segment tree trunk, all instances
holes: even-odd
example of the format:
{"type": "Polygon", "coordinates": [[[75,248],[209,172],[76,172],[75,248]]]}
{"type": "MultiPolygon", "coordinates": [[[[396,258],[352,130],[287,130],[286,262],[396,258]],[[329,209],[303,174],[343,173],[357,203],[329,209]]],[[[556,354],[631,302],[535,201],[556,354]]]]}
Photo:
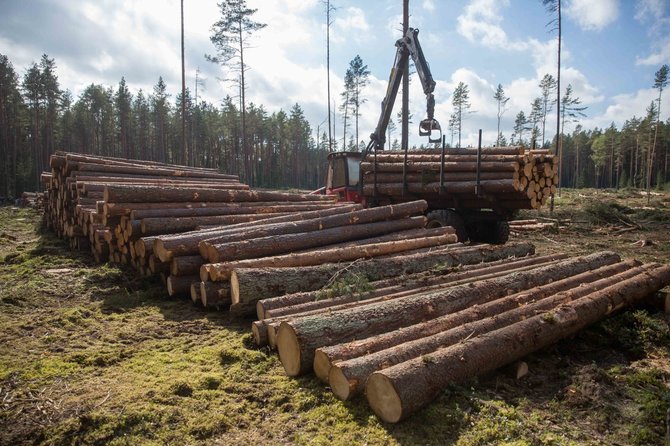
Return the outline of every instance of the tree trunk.
{"type": "Polygon", "coordinates": [[[213,201],[226,202],[281,201],[301,202],[308,201],[335,202],[335,197],[323,195],[312,195],[256,190],[212,190],[182,187],[156,186],[144,186],[140,185],[134,186],[110,185],[105,188],[104,201],[109,202],[123,202],[127,203],[138,202],[206,202],[213,201]]]}
{"type": "Polygon", "coordinates": [[[382,295],[389,290],[397,291],[440,283],[444,283],[462,279],[472,276],[491,274],[501,271],[507,271],[530,265],[538,265],[547,262],[565,259],[568,255],[562,254],[544,256],[536,256],[532,255],[515,260],[506,259],[469,265],[460,265],[455,268],[447,267],[443,268],[438,266],[434,269],[409,275],[404,275],[370,282],[367,290],[340,296],[326,298],[328,289],[322,289],[314,291],[306,291],[260,300],[257,305],[257,316],[259,320],[290,315],[376,297],[377,294],[382,295]]]}
{"type": "Polygon", "coordinates": [[[445,268],[461,265],[466,265],[524,256],[534,253],[534,246],[529,243],[519,243],[502,246],[488,246],[458,247],[454,249],[443,249],[438,251],[408,255],[399,255],[383,258],[363,260],[343,265],[339,264],[325,264],[308,267],[278,268],[235,268],[235,275],[239,288],[239,295],[255,294],[259,300],[302,291],[314,291],[323,287],[334,277],[349,273],[359,274],[368,280],[373,281],[431,270],[439,265],[445,268]]]}
{"type": "Polygon", "coordinates": [[[237,241],[253,235],[259,237],[290,232],[289,228],[294,226],[293,222],[348,213],[355,210],[361,209],[361,205],[349,205],[345,206],[337,206],[328,209],[298,213],[291,213],[285,216],[269,218],[256,223],[242,224],[209,230],[200,230],[182,234],[157,238],[154,245],[157,255],[164,261],[170,260],[174,255],[190,255],[199,253],[199,242],[210,239],[212,243],[220,242],[224,240],[237,241]],[[240,237],[243,232],[244,236],[240,237]]]}
{"type": "Polygon", "coordinates": [[[170,275],[177,276],[198,275],[200,266],[204,263],[204,259],[198,255],[196,256],[183,256],[173,257],[170,263],[170,275]]]}
{"type": "Polygon", "coordinates": [[[282,363],[289,376],[296,376],[305,373],[312,368],[315,348],[337,344],[349,339],[362,338],[417,323],[429,318],[433,318],[449,313],[461,310],[469,306],[493,300],[505,295],[619,261],[619,256],[609,251],[559,262],[550,268],[528,271],[493,279],[478,282],[471,286],[457,287],[443,291],[391,300],[371,306],[358,307],[341,313],[321,314],[291,320],[282,323],[277,336],[277,345],[282,363]]]}
{"type": "Polygon", "coordinates": [[[262,257],[337,243],[381,235],[396,231],[415,227],[416,223],[412,223],[405,217],[423,212],[427,206],[426,201],[419,201],[368,209],[327,217],[317,220],[302,221],[294,226],[302,226],[299,232],[287,234],[277,234],[258,238],[246,236],[239,241],[212,245],[208,241],[204,241],[212,247],[207,250],[209,262],[219,262],[262,257]],[[382,221],[388,219],[399,219],[401,220],[382,221]]]}
{"type": "MultiPolygon", "coordinates": [[[[404,163],[379,163],[375,165],[373,162],[366,161],[360,163],[360,169],[364,172],[372,172],[376,170],[378,172],[394,173],[402,172],[405,167],[404,163]]],[[[519,162],[482,162],[480,165],[480,171],[485,172],[515,172],[519,170],[519,162]]],[[[428,171],[439,172],[442,166],[441,162],[418,162],[408,161],[406,168],[406,172],[417,172],[428,171]]],[[[477,166],[476,162],[444,162],[444,172],[477,172],[477,166]]]]}
{"type": "Polygon", "coordinates": [[[439,395],[449,384],[471,378],[517,360],[528,354],[572,335],[621,308],[636,302],[670,283],[670,266],[662,266],[560,306],[554,310],[536,315],[525,320],[485,334],[462,341],[457,344],[374,373],[367,381],[366,392],[368,401],[372,409],[383,421],[395,423],[407,417],[439,395]]]}
{"type": "Polygon", "coordinates": [[[229,215],[194,217],[184,217],[164,218],[160,217],[154,218],[146,218],[141,221],[141,231],[144,236],[152,235],[177,233],[195,230],[199,225],[220,225],[222,226],[264,220],[271,218],[291,215],[291,213],[280,213],[276,214],[263,214],[229,215]]]}
{"type": "Polygon", "coordinates": [[[464,310],[422,323],[366,339],[360,343],[372,346],[372,350],[361,352],[355,342],[317,350],[314,364],[333,365],[329,368],[321,366],[328,371],[328,381],[335,394],[341,399],[346,400],[363,390],[367,379],[374,372],[417,357],[428,354],[466,339],[474,333],[478,335],[510,325],[533,316],[539,312],[549,311],[562,303],[573,300],[639,274],[644,270],[636,266],[640,262],[630,261],[607,266],[591,272],[587,272],[499,299],[489,303],[464,310]],[[334,349],[340,348],[341,355],[335,354],[334,349]],[[353,345],[353,349],[347,349],[346,345],[353,345]]]}

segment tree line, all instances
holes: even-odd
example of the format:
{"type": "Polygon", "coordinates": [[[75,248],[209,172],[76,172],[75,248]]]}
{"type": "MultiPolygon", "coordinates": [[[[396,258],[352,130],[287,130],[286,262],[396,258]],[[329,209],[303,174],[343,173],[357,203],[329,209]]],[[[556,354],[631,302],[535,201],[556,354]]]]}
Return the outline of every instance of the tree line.
{"type": "Polygon", "coordinates": [[[327,147],[315,143],[310,125],[297,102],[289,111],[268,112],[262,105],[246,104],[244,121],[246,138],[242,138],[242,118],[240,102],[228,95],[219,107],[202,100],[195,101],[188,88],[184,99],[180,93],[172,100],[164,80],[160,77],[151,92],[139,91],[133,95],[123,77],[116,87],[91,84],[75,99],[70,91],[60,89],[54,58],[43,55],[39,63],[33,63],[21,78],[7,56],[0,55],[0,197],[13,197],[25,190],[39,190],[39,173],[49,169],[49,156],[57,150],[140,159],[217,168],[221,171],[239,174],[242,181],[254,186],[273,188],[284,187],[314,189],[322,184],[326,168],[327,147]],[[181,101],[185,102],[186,136],[190,150],[188,156],[181,149],[181,101]]]}

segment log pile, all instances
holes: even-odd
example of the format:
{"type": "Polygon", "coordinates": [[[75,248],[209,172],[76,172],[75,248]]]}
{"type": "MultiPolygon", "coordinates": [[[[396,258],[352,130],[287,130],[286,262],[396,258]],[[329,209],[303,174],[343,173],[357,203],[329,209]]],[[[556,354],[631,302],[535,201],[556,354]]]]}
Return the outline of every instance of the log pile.
{"type": "Polygon", "coordinates": [[[235,176],[221,174],[212,170],[122,159],[65,153],[59,153],[51,157],[52,172],[43,176],[47,189],[46,221],[59,235],[69,237],[71,247],[91,249],[97,260],[131,265],[143,276],[160,275],[170,296],[189,295],[195,304],[231,310],[240,315],[254,313],[257,300],[285,293],[281,287],[266,287],[261,279],[247,280],[260,270],[272,269],[300,275],[303,268],[341,269],[344,262],[357,262],[363,259],[392,259],[406,254],[440,250],[458,241],[452,228],[425,229],[427,203],[421,200],[368,209],[353,203],[337,203],[335,197],[250,189],[235,176]]]}
{"type": "MultiPolygon", "coordinates": [[[[572,258],[564,255],[539,256],[533,255],[465,266],[386,276],[370,282],[362,289],[334,295],[319,291],[305,291],[257,301],[258,320],[251,325],[256,343],[276,348],[288,376],[298,376],[313,371],[344,401],[364,392],[373,411],[385,422],[398,422],[429,402],[452,382],[458,382],[516,361],[529,353],[564,338],[612,313],[636,302],[670,284],[670,266],[625,261],[610,251],[572,258]]],[[[447,250],[463,264],[467,252],[478,248],[457,246],[447,250]]],[[[237,276],[247,273],[243,270],[235,270],[237,276]]],[[[509,246],[489,249],[506,250],[509,246]]]]}
{"type": "Polygon", "coordinates": [[[45,202],[45,194],[40,192],[23,192],[20,197],[18,201],[18,205],[22,207],[30,207],[37,210],[43,210],[45,202]]]}
{"type": "Polygon", "coordinates": [[[431,149],[407,152],[392,152],[374,153],[361,163],[365,196],[379,200],[389,199],[394,202],[418,195],[426,197],[431,208],[499,208],[507,210],[526,209],[537,209],[544,204],[551,194],[555,192],[558,179],[556,158],[545,150],[525,151],[523,147],[492,147],[482,149],[479,159],[476,149],[446,149],[444,159],[440,150],[431,149]]]}
{"type": "MultiPolygon", "coordinates": [[[[351,205],[335,203],[333,197],[266,191],[252,191],[235,176],[222,174],[213,169],[195,168],[152,162],[66,153],[57,153],[50,158],[52,173],[43,173],[42,178],[47,190],[45,215],[47,223],[58,235],[69,238],[72,248],[91,249],[96,260],[130,264],[143,276],[157,274],[163,277],[170,294],[188,293],[193,282],[200,282],[198,274],[203,261],[197,250],[172,262],[153,255],[153,239],[160,235],[182,233],[195,230],[202,225],[213,225],[217,228],[247,227],[261,221],[280,222],[303,216],[329,215],[331,211],[340,213],[353,209],[351,205]]],[[[203,286],[210,302],[214,302],[212,287],[203,286]]]]}
{"type": "MultiPolygon", "coordinates": [[[[162,260],[174,262],[182,256],[198,252],[203,260],[199,270],[200,286],[206,288],[221,286],[217,306],[230,302],[230,310],[238,315],[254,315],[257,302],[263,298],[281,295],[287,287],[307,289],[328,280],[341,269],[347,268],[350,263],[364,263],[403,258],[409,253],[439,252],[457,243],[457,238],[452,227],[425,229],[426,219],[421,215],[427,208],[427,202],[421,200],[363,210],[359,205],[350,205],[315,213],[284,217],[282,222],[265,222],[252,226],[223,228],[158,238],[154,241],[153,248],[155,254],[162,260]],[[302,278],[309,277],[314,268],[319,270],[320,277],[306,283],[302,278]]],[[[192,297],[198,287],[194,285],[192,297]]]]}

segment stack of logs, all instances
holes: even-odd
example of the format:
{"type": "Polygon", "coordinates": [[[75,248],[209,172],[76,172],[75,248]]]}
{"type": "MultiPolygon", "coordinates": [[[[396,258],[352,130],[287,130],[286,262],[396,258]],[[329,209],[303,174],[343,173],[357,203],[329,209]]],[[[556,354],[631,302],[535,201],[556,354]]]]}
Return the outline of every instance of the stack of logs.
{"type": "Polygon", "coordinates": [[[192,299],[206,306],[228,307],[235,315],[254,315],[257,300],[283,294],[290,289],[304,290],[318,288],[348,263],[381,257],[393,258],[411,253],[423,253],[457,243],[457,238],[452,227],[425,229],[426,219],[421,214],[428,208],[425,200],[367,209],[355,204],[346,204],[319,211],[299,213],[251,224],[221,227],[166,236],[159,236],[151,240],[153,252],[157,259],[170,265],[168,284],[171,293],[178,293],[190,288],[192,299]],[[309,270],[321,269],[321,277],[307,281],[309,270]]]}
{"type": "Polygon", "coordinates": [[[45,194],[41,192],[23,192],[18,202],[19,206],[24,207],[29,207],[33,208],[37,210],[43,210],[45,201],[45,194]]]}
{"type": "Polygon", "coordinates": [[[335,270],[343,267],[336,263],[434,250],[458,242],[452,228],[425,229],[426,219],[421,215],[427,208],[426,201],[416,201],[370,209],[351,203],[337,203],[335,197],[260,190],[254,191],[239,182],[236,176],[221,174],[210,169],[193,168],[149,162],[59,152],[51,158],[52,173],[42,175],[47,187],[46,221],[59,235],[69,237],[72,247],[91,249],[97,260],[132,265],[142,276],[161,275],[169,295],[190,295],[194,302],[210,307],[229,308],[237,314],[254,314],[257,299],[283,294],[292,288],[304,289],[304,281],[287,279],[289,273],[312,267],[335,270]],[[271,278],[258,279],[253,276],[260,267],[271,278]],[[281,285],[266,286],[272,281],[278,281],[281,285]]]}
{"type": "Polygon", "coordinates": [[[384,152],[368,155],[366,161],[361,163],[365,196],[378,198],[389,197],[395,200],[414,194],[431,197],[428,202],[440,203],[432,208],[468,208],[537,209],[555,192],[558,179],[556,158],[546,150],[525,151],[523,147],[493,147],[482,148],[479,163],[476,149],[446,149],[443,163],[440,150],[430,149],[405,152],[384,152]],[[443,185],[439,180],[442,171],[443,185]],[[479,184],[476,176],[479,168],[479,184]]]}
{"type": "MultiPolygon", "coordinates": [[[[439,270],[432,270],[396,277],[402,270],[392,263],[378,265],[381,269],[388,268],[390,277],[371,282],[361,291],[327,297],[321,292],[302,292],[259,301],[257,307],[259,320],[251,326],[257,343],[276,347],[287,375],[296,376],[313,371],[344,401],[364,392],[373,411],[385,422],[398,422],[429,402],[451,383],[463,381],[515,361],[532,352],[571,335],[622,308],[631,305],[670,284],[670,266],[621,260],[617,254],[606,252],[571,258],[563,254],[532,256],[532,245],[517,244],[504,247],[455,247],[432,258],[445,266],[439,270]],[[467,265],[478,248],[490,254],[478,257],[491,262],[451,268],[452,261],[467,265]],[[493,261],[495,250],[514,249],[500,254],[517,254],[516,258],[493,261]]],[[[408,259],[404,266],[412,266],[416,259],[408,259]]]]}

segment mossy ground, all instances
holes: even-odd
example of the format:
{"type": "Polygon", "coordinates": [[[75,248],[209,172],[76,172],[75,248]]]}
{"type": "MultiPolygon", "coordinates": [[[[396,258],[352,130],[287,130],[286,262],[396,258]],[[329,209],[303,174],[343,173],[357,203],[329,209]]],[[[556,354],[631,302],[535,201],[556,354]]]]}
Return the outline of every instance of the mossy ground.
{"type": "MultiPolygon", "coordinates": [[[[434,403],[399,425],[384,425],[372,414],[363,398],[343,404],[316,378],[287,379],[275,354],[252,346],[248,321],[236,321],[226,314],[195,307],[188,301],[167,298],[160,284],[138,278],[131,272],[115,266],[94,264],[89,255],[70,251],[64,242],[39,228],[39,217],[34,211],[0,207],[0,444],[365,444],[552,445],[575,444],[661,444],[665,430],[664,419],[670,404],[670,318],[650,307],[639,308],[609,319],[574,337],[526,358],[531,373],[518,381],[502,370],[443,391],[434,403]]],[[[613,235],[615,223],[593,222],[582,203],[593,191],[568,191],[557,203],[557,215],[574,219],[567,230],[522,236],[536,243],[539,252],[566,251],[574,254],[609,249],[647,261],[670,262],[670,211],[662,196],[655,207],[626,214],[643,229],[613,235]],[[652,245],[634,245],[640,239],[650,240],[652,245]]],[[[635,209],[638,196],[618,198],[613,191],[607,199],[635,209]]]]}

